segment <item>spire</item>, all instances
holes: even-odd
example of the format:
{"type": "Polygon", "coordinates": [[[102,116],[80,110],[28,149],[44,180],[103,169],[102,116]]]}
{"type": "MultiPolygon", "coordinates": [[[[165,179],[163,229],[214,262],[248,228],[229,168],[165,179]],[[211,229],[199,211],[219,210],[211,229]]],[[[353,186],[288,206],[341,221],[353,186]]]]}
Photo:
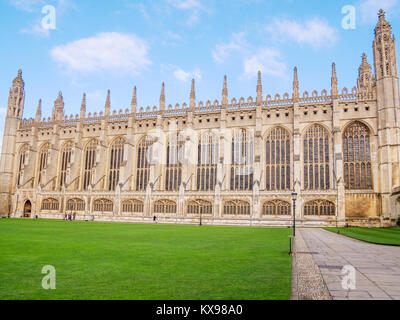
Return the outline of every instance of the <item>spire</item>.
{"type": "Polygon", "coordinates": [[[193,110],[194,110],[196,101],[195,84],[195,79],[192,79],[192,83],[190,97],[190,109],[193,110]]]}
{"type": "Polygon", "coordinates": [[[22,76],[22,70],[20,69],[19,68],[18,73],[17,77],[13,80],[13,88],[17,88],[24,89],[24,82],[22,76]]]}
{"type": "Polygon", "coordinates": [[[257,90],[257,98],[256,103],[257,105],[261,105],[262,103],[262,98],[263,100],[262,94],[263,96],[262,89],[262,84],[261,75],[261,71],[259,71],[258,74],[257,90]]]}
{"type": "Polygon", "coordinates": [[[378,13],[379,20],[375,29],[375,35],[377,35],[380,33],[387,31],[391,32],[391,27],[390,23],[388,23],[385,17],[385,13],[383,9],[380,9],[378,13]]]}
{"type": "Polygon", "coordinates": [[[294,72],[293,89],[293,98],[294,100],[298,100],[299,98],[299,85],[298,76],[297,67],[294,68],[294,72]]]}
{"type": "Polygon", "coordinates": [[[7,116],[11,116],[19,118],[21,118],[23,113],[24,103],[25,97],[24,86],[24,82],[22,78],[22,70],[18,70],[18,74],[16,78],[13,80],[12,85],[9,92],[8,106],[7,111],[7,116]]]}
{"type": "Polygon", "coordinates": [[[160,111],[164,111],[165,109],[165,85],[163,82],[162,85],[160,97],[160,111]]]}
{"type": "Polygon", "coordinates": [[[224,82],[222,94],[222,105],[228,105],[228,92],[227,81],[227,77],[225,74],[224,78],[224,82]]]}
{"type": "Polygon", "coordinates": [[[42,117],[41,115],[42,115],[41,109],[42,105],[42,100],[40,99],[38,103],[37,111],[36,112],[36,116],[35,120],[38,122],[40,122],[42,117]]]}
{"type": "Polygon", "coordinates": [[[331,87],[331,95],[333,96],[337,96],[338,94],[338,84],[336,71],[336,67],[335,63],[332,63],[332,70],[331,87]]]}
{"type": "Polygon", "coordinates": [[[80,114],[81,119],[85,118],[86,116],[86,93],[83,94],[83,95],[81,107],[80,114]]]}
{"type": "Polygon", "coordinates": [[[365,94],[371,92],[373,84],[372,72],[372,68],[370,64],[369,64],[367,60],[367,56],[364,52],[362,55],[362,60],[361,64],[359,68],[359,76],[357,81],[357,85],[359,93],[365,94]]]}
{"type": "Polygon", "coordinates": [[[107,95],[105,106],[105,115],[108,116],[110,115],[111,105],[111,94],[110,90],[108,90],[107,95]]]}
{"type": "Polygon", "coordinates": [[[137,92],[136,85],[134,88],[133,95],[131,103],[131,113],[135,114],[137,111],[137,92]]]}
{"type": "Polygon", "coordinates": [[[64,105],[63,96],[61,91],[59,91],[57,99],[55,100],[54,107],[54,112],[53,116],[56,120],[60,120],[63,118],[64,114],[64,105]]]}

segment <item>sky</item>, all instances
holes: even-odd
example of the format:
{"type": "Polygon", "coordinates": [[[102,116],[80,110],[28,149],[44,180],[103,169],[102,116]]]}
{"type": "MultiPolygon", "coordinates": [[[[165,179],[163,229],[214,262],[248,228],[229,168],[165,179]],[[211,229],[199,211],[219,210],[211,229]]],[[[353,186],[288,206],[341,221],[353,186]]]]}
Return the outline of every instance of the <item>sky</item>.
{"type": "Polygon", "coordinates": [[[2,138],[9,88],[19,69],[23,70],[26,94],[24,118],[34,118],[39,99],[43,100],[42,117],[49,117],[59,91],[63,92],[66,114],[79,114],[83,92],[87,94],[87,113],[104,111],[107,89],[111,90],[112,110],[130,109],[133,87],[137,85],[138,107],[158,106],[161,84],[165,82],[167,104],[188,103],[192,77],[196,80],[196,101],[221,100],[224,74],[228,77],[229,99],[256,96],[257,70],[262,72],[264,96],[292,92],[293,68],[297,65],[301,92],[326,89],[330,91],[331,63],[336,62],[339,87],[355,87],[362,53],[367,52],[368,60],[372,65],[372,44],[379,7],[387,12],[387,19],[392,25],[394,34],[400,36],[400,0],[333,0],[329,1],[311,0],[124,0],[0,0],[0,37],[1,41],[0,60],[0,134],[2,138]],[[354,15],[349,15],[348,7],[354,8],[354,15]]]}

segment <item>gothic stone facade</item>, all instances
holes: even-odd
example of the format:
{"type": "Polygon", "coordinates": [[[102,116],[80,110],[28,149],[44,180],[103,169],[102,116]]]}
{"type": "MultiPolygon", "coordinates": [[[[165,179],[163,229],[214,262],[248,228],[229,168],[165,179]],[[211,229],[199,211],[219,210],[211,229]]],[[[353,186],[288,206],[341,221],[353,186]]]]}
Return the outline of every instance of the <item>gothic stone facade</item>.
{"type": "Polygon", "coordinates": [[[336,225],[393,225],[400,212],[399,194],[400,190],[399,160],[400,119],[399,86],[395,40],[383,11],[380,11],[373,44],[374,72],[363,54],[356,87],[339,92],[335,64],[332,65],[331,91],[299,93],[299,79],[295,68],[292,95],[263,96],[260,73],[255,98],[229,100],[226,76],[221,101],[196,102],[194,80],[188,105],[166,106],[163,84],[159,108],[138,108],[135,88],[130,110],[111,112],[110,91],[107,96],[105,111],[98,114],[86,114],[86,98],[84,94],[80,115],[66,117],[61,91],[55,103],[51,119],[42,119],[40,101],[35,119],[22,120],[25,93],[21,70],[13,82],[9,95],[0,166],[0,216],[53,218],[60,219],[67,212],[75,213],[78,219],[92,219],[108,221],[150,222],[155,214],[164,223],[187,224],[198,223],[227,225],[278,226],[291,225],[293,210],[292,191],[298,194],[294,212],[299,224],[307,226],[336,225]]]}

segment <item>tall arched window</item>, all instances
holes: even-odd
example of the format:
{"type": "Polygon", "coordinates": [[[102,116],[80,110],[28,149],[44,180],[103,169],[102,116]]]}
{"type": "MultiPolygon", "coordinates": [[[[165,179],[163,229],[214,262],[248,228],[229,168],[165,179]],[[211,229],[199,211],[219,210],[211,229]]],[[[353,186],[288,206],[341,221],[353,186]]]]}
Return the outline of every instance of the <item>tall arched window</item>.
{"type": "Polygon", "coordinates": [[[18,171],[17,186],[20,186],[22,182],[23,184],[22,178],[23,180],[23,174],[25,166],[27,155],[28,150],[28,146],[26,145],[24,145],[21,149],[19,154],[18,171]]]}
{"type": "Polygon", "coordinates": [[[232,138],[231,159],[230,186],[231,190],[253,190],[253,180],[254,174],[253,170],[254,154],[254,145],[253,138],[252,134],[243,129],[236,132],[232,138]]]}
{"type": "Polygon", "coordinates": [[[265,203],[264,202],[263,209],[263,215],[270,216],[284,216],[291,215],[291,207],[290,203],[285,201],[279,200],[273,200],[265,203]]]}
{"type": "Polygon", "coordinates": [[[201,215],[199,214],[206,215],[212,215],[213,211],[213,206],[211,202],[203,200],[197,200],[195,201],[190,201],[187,205],[187,214],[192,215],[201,215]]]}
{"type": "Polygon", "coordinates": [[[304,207],[304,215],[307,216],[334,216],[335,214],[335,204],[329,201],[325,200],[316,200],[308,202],[307,202],[304,207]]]}
{"type": "Polygon", "coordinates": [[[97,140],[91,140],[86,147],[85,152],[84,164],[83,185],[83,190],[87,190],[89,185],[93,182],[92,181],[95,171],[96,152],[98,143],[97,140]]]}
{"type": "Polygon", "coordinates": [[[40,153],[39,154],[39,159],[38,178],[38,183],[39,185],[43,182],[44,178],[44,173],[47,166],[49,154],[49,150],[50,146],[47,142],[41,149],[40,153]]]}
{"type": "Polygon", "coordinates": [[[329,141],[329,135],[327,131],[323,126],[316,124],[307,130],[304,140],[304,188],[307,190],[326,190],[330,188],[330,172],[329,141]]]}
{"type": "Polygon", "coordinates": [[[372,189],[372,172],[371,161],[370,138],[370,131],[367,126],[359,122],[355,122],[346,129],[343,136],[344,173],[344,177],[346,189],[355,190],[372,189]]]}
{"type": "Polygon", "coordinates": [[[120,176],[120,168],[123,161],[124,153],[124,146],[125,142],[124,138],[117,138],[119,139],[115,140],[111,147],[110,161],[109,180],[109,191],[114,191],[116,187],[119,182],[120,176]]]}
{"type": "Polygon", "coordinates": [[[182,181],[182,166],[184,159],[184,142],[181,136],[176,134],[172,134],[169,139],[167,149],[167,159],[165,179],[165,189],[168,191],[178,191],[182,181]]]}
{"type": "Polygon", "coordinates": [[[176,214],[177,210],[177,206],[175,202],[168,200],[159,200],[154,203],[154,210],[153,210],[155,214],[167,215],[168,214],[176,214]]]}
{"type": "Polygon", "coordinates": [[[138,146],[137,155],[137,165],[136,188],[137,191],[142,191],[146,190],[148,183],[149,183],[151,159],[153,150],[154,139],[148,136],[141,140],[138,146]]]}
{"type": "Polygon", "coordinates": [[[231,216],[236,216],[251,215],[251,210],[250,205],[248,202],[237,200],[232,200],[234,201],[229,201],[224,204],[224,215],[231,216]]]}
{"type": "Polygon", "coordinates": [[[66,185],[67,172],[69,164],[71,163],[72,145],[71,141],[70,143],[69,141],[64,147],[61,154],[61,164],[60,183],[60,189],[61,191],[62,187],[66,185]]]}
{"type": "Polygon", "coordinates": [[[283,190],[290,190],[290,164],[291,160],[290,145],[290,135],[284,128],[276,128],[267,136],[266,143],[266,186],[268,191],[283,190]]]}
{"type": "Polygon", "coordinates": [[[201,140],[198,145],[198,155],[197,178],[197,190],[202,191],[213,191],[215,188],[217,176],[217,167],[219,155],[219,144],[218,139],[215,135],[211,134],[206,134],[201,137],[201,140]]]}

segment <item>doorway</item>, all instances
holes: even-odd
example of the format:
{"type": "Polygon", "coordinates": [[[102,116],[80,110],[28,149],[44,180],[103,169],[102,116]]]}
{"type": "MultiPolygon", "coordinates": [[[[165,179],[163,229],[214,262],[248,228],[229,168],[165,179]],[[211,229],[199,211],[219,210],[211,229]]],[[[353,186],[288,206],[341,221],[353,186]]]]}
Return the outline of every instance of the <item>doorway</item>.
{"type": "Polygon", "coordinates": [[[25,218],[30,218],[31,216],[32,209],[32,205],[30,201],[31,200],[27,200],[24,205],[24,209],[23,216],[25,218]]]}

